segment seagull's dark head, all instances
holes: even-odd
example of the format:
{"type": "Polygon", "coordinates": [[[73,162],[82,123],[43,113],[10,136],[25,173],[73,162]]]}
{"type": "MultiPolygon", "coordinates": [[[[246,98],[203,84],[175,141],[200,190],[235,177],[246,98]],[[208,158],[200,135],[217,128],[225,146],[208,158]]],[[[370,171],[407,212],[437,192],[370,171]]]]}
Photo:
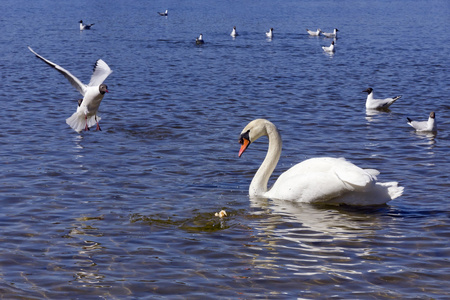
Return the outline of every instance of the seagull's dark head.
{"type": "Polygon", "coordinates": [[[108,88],[107,90],[107,85],[103,84],[102,83],[99,87],[99,90],[100,94],[104,95],[105,93],[109,93],[108,88]]]}
{"type": "Polygon", "coordinates": [[[435,112],[431,112],[429,117],[433,119],[435,118],[435,112]]]}
{"type": "Polygon", "coordinates": [[[369,88],[361,92],[367,92],[368,94],[372,93],[373,89],[371,88],[369,88]]]}

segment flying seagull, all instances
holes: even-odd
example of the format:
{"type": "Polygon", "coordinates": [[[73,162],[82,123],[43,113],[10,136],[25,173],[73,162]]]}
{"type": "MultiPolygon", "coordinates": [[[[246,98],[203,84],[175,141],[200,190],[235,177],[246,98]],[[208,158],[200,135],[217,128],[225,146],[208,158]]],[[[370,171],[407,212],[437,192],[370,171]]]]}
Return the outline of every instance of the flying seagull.
{"type": "Polygon", "coordinates": [[[97,126],[97,130],[101,130],[98,122],[99,122],[101,118],[97,116],[97,112],[104,95],[108,92],[107,85],[103,84],[104,80],[113,72],[110,68],[104,61],[100,59],[96,61],[91,79],[88,85],[84,84],[77,78],[68,71],[60,66],[46,59],[37,53],[30,47],[27,48],[40,59],[58,71],[80,92],[84,99],[79,100],[77,110],[72,116],[66,119],[66,123],[77,132],[81,132],[83,129],[87,130],[96,124],[97,126]]]}

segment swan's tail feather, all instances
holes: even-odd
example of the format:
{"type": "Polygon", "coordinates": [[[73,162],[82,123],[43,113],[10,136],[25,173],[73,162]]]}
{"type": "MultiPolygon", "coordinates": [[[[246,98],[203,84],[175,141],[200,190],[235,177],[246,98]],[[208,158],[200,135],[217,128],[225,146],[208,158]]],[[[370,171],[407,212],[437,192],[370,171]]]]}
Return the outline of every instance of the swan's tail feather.
{"type": "Polygon", "coordinates": [[[335,205],[344,204],[358,206],[367,206],[383,205],[392,200],[402,195],[405,188],[398,186],[398,182],[390,182],[382,183],[378,182],[368,190],[364,191],[354,192],[350,192],[339,197],[333,199],[326,202],[328,204],[337,204],[335,205]]]}
{"type": "Polygon", "coordinates": [[[378,183],[388,188],[387,189],[389,195],[392,200],[399,197],[403,194],[404,188],[405,187],[398,186],[398,182],[388,182],[384,183],[378,183]]]}

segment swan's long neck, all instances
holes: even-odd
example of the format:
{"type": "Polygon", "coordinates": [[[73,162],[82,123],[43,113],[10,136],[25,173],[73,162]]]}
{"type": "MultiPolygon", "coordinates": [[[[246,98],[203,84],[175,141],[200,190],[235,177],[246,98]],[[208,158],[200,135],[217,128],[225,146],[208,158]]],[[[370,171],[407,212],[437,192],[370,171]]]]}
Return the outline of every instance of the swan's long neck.
{"type": "Polygon", "coordinates": [[[277,164],[281,154],[282,142],[281,137],[276,128],[273,124],[266,124],[266,130],[269,141],[268,151],[264,160],[253,178],[249,188],[249,196],[263,196],[267,191],[267,187],[269,179],[275,168],[277,164]]]}

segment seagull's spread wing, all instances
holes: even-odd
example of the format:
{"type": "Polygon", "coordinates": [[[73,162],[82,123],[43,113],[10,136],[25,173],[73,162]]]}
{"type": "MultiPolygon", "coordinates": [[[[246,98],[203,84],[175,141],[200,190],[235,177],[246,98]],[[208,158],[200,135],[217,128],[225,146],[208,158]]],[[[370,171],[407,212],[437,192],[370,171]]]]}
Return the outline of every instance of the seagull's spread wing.
{"type": "Polygon", "coordinates": [[[88,86],[96,86],[102,84],[107,77],[113,72],[110,68],[103,60],[99,59],[95,64],[94,67],[93,71],[94,71],[88,86]]]}
{"type": "Polygon", "coordinates": [[[39,58],[49,65],[54,68],[62,74],[63,74],[65,78],[67,78],[72,85],[73,86],[84,96],[86,89],[86,85],[81,82],[78,78],[73,75],[68,71],[60,66],[46,59],[40,55],[35,52],[31,47],[28,47],[29,50],[39,58]]]}

